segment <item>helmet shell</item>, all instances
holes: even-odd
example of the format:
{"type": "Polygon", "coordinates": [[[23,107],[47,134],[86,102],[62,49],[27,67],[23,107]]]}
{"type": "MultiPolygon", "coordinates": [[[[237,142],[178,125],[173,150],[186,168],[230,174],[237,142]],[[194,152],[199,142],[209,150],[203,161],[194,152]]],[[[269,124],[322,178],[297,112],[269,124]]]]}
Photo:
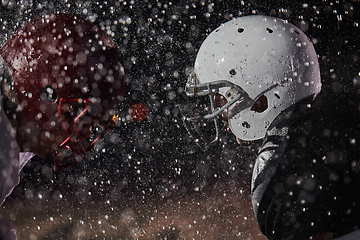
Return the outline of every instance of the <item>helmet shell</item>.
{"type": "MultiPolygon", "coordinates": [[[[252,106],[243,109],[234,104],[229,108],[229,112],[236,112],[229,120],[229,124],[232,131],[239,139],[246,141],[255,140],[263,138],[270,124],[283,110],[309,96],[318,94],[321,89],[320,73],[317,55],[311,41],[299,28],[288,22],[274,17],[253,15],[236,18],[221,25],[210,34],[201,45],[197,55],[194,70],[198,84],[209,83],[219,80],[226,80],[242,88],[254,102],[262,96],[266,96],[267,108],[260,111],[252,110],[252,106]]],[[[219,93],[226,98],[226,88],[222,88],[219,93]]]]}
{"type": "Polygon", "coordinates": [[[62,13],[54,13],[34,19],[15,32],[2,48],[0,54],[8,67],[11,73],[20,108],[27,120],[41,129],[51,131],[62,127],[58,112],[59,99],[88,99],[99,104],[105,113],[111,114],[121,100],[126,88],[125,72],[122,58],[114,43],[97,27],[91,23],[75,15],[62,13]]]}

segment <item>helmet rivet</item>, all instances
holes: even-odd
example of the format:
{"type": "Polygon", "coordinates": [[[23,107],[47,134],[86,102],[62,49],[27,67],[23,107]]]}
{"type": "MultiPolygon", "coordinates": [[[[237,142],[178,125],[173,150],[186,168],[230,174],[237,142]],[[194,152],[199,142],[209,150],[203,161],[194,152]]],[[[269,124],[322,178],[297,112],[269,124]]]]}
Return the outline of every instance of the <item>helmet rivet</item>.
{"type": "Polygon", "coordinates": [[[237,73],[235,69],[232,69],[228,72],[232,75],[236,75],[236,73],[237,73]]]}

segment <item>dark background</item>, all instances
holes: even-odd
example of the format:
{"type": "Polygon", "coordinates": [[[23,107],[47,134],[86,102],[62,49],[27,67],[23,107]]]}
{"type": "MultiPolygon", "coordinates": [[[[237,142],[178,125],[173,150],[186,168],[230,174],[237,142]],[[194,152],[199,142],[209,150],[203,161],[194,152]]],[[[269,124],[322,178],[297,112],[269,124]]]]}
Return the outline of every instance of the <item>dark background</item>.
{"type": "Polygon", "coordinates": [[[146,120],[139,122],[134,122],[128,119],[120,122],[112,134],[106,137],[101,148],[94,150],[91,154],[92,160],[60,172],[54,172],[50,163],[40,158],[36,157],[26,165],[21,174],[21,182],[7,201],[39,202],[66,201],[67,205],[56,205],[59,213],[74,202],[78,204],[100,201],[126,199],[146,205],[162,199],[174,199],[194,195],[216,195],[226,191],[230,188],[249,193],[253,162],[260,143],[256,143],[248,147],[240,147],[231,133],[225,133],[221,138],[221,142],[211,150],[203,152],[191,140],[182,124],[181,118],[195,100],[187,98],[183,91],[187,77],[191,71],[200,45],[209,33],[223,23],[235,17],[253,14],[269,15],[285,19],[301,28],[313,42],[319,57],[324,94],[359,92],[360,74],[360,48],[359,43],[360,25],[360,3],[356,1],[204,1],[148,1],[69,1],[61,3],[53,3],[45,1],[2,1],[0,16],[0,43],[4,44],[14,31],[31,19],[49,13],[58,11],[77,14],[93,22],[108,34],[114,41],[123,54],[127,72],[128,84],[125,100],[119,106],[125,119],[129,108],[133,103],[142,102],[149,108],[149,114],[146,120]]]}

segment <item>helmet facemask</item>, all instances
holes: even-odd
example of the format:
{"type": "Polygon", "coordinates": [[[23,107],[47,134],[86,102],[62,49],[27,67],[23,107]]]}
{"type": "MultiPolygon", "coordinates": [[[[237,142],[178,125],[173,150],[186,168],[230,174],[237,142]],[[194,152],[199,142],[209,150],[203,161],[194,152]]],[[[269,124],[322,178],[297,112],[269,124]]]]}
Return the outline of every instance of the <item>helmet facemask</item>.
{"type": "Polygon", "coordinates": [[[206,106],[199,108],[195,111],[189,112],[183,119],[184,124],[189,134],[195,141],[200,148],[207,149],[218,141],[220,133],[224,132],[228,125],[228,120],[244,109],[251,107],[252,110],[260,112],[265,111],[268,106],[266,98],[264,94],[274,88],[276,85],[259,94],[255,99],[251,99],[247,93],[240,87],[227,80],[221,80],[200,84],[196,81],[196,73],[191,73],[185,87],[185,93],[190,97],[195,97],[208,96],[209,98],[210,106],[206,106]],[[216,101],[217,97],[225,100],[216,101]],[[223,95],[218,93],[223,93],[223,95]]]}
{"type": "Polygon", "coordinates": [[[94,103],[89,99],[61,99],[59,100],[58,111],[63,127],[67,131],[68,136],[59,146],[57,151],[54,154],[55,170],[60,170],[79,163],[85,160],[87,154],[104,135],[110,132],[115,125],[116,116],[107,121],[99,116],[105,116],[104,112],[98,104],[94,103]]]}

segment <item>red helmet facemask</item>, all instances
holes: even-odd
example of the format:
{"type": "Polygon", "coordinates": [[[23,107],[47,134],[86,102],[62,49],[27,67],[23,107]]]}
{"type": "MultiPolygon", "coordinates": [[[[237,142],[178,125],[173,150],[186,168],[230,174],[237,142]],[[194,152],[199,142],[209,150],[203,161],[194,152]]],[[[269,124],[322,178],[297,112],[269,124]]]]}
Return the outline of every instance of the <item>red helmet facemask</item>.
{"type": "Polygon", "coordinates": [[[68,136],[66,140],[62,142],[54,154],[55,169],[59,170],[86,160],[86,155],[99,139],[109,132],[115,124],[112,118],[124,94],[126,85],[125,78],[125,72],[121,55],[113,43],[104,33],[91,23],[74,15],[60,13],[47,15],[33,20],[17,31],[8,41],[0,51],[1,56],[8,67],[11,74],[21,111],[30,123],[42,130],[50,132],[61,129],[66,130],[68,136]],[[89,134],[95,128],[101,129],[93,139],[89,138],[94,134],[89,134]]]}
{"type": "Polygon", "coordinates": [[[117,122],[112,119],[106,122],[101,117],[104,113],[100,107],[95,104],[92,104],[91,100],[87,99],[59,99],[58,113],[64,128],[69,136],[60,145],[58,149],[54,154],[55,169],[58,170],[71,166],[83,161],[88,151],[92,149],[98,140],[102,138],[105,134],[110,132],[117,122]],[[98,130],[95,136],[95,133],[92,140],[90,139],[92,130],[95,126],[98,130]],[[77,111],[79,115],[71,114],[77,111]],[[72,109],[68,109],[70,105],[72,109]]]}

